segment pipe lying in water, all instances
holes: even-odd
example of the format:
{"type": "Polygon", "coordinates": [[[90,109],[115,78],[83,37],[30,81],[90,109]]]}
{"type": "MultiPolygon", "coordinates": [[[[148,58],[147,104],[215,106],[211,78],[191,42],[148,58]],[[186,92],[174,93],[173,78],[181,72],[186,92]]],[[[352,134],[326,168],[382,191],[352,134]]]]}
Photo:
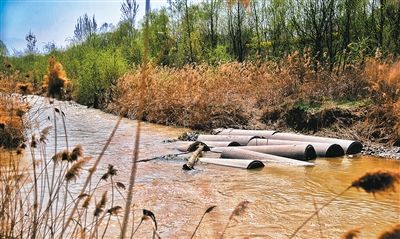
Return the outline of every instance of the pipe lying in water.
{"type": "Polygon", "coordinates": [[[191,142],[185,142],[176,147],[178,148],[177,149],[182,152],[193,152],[197,149],[199,144],[203,144],[204,146],[203,151],[210,151],[210,147],[206,144],[202,142],[198,141],[192,142],[194,141],[189,141],[191,142]]]}
{"type": "Polygon", "coordinates": [[[211,148],[216,147],[228,147],[241,146],[241,144],[235,141],[200,141],[205,144],[209,147],[211,148]]]}
{"type": "Polygon", "coordinates": [[[236,135],[253,136],[264,137],[268,137],[279,131],[269,130],[249,130],[231,129],[222,129],[217,131],[218,132],[217,135],[236,135]]]}
{"type": "Polygon", "coordinates": [[[307,142],[329,143],[333,144],[337,144],[341,146],[346,154],[355,154],[360,153],[363,147],[359,141],[351,140],[346,140],[334,138],[311,136],[299,134],[289,133],[282,133],[278,131],[262,130],[246,130],[228,129],[219,131],[218,135],[238,135],[257,136],[272,139],[285,140],[289,140],[307,142]]]}
{"type": "Polygon", "coordinates": [[[219,147],[213,148],[213,151],[228,150],[233,150],[237,148],[268,154],[295,159],[306,161],[315,159],[317,156],[314,148],[312,145],[301,144],[297,145],[278,145],[256,146],[251,146],[229,147],[219,147]]]}
{"type": "Polygon", "coordinates": [[[251,139],[247,146],[273,145],[286,145],[307,144],[311,144],[314,148],[318,157],[339,157],[344,155],[345,153],[341,146],[337,144],[327,143],[308,142],[298,141],[287,140],[267,139],[261,139],[255,138],[257,139],[251,139]]]}
{"type": "Polygon", "coordinates": [[[238,135],[199,135],[197,140],[200,141],[223,141],[236,142],[243,146],[247,145],[247,144],[250,140],[254,138],[258,138],[258,136],[254,136],[238,135]]]}
{"type": "Polygon", "coordinates": [[[188,141],[190,142],[185,142],[178,146],[177,149],[182,152],[193,152],[193,148],[194,150],[200,142],[201,143],[205,145],[205,147],[204,151],[208,151],[211,149],[209,148],[218,147],[226,147],[241,146],[238,142],[230,141],[221,142],[219,141],[198,141],[192,142],[194,141],[188,141]]]}
{"type": "Polygon", "coordinates": [[[268,154],[253,151],[242,149],[238,147],[234,147],[230,148],[222,148],[216,149],[221,152],[221,157],[224,158],[232,158],[251,159],[255,159],[259,160],[263,162],[279,164],[282,164],[294,166],[314,166],[314,163],[296,160],[294,159],[268,154]]]}
{"type": "Polygon", "coordinates": [[[298,134],[288,133],[281,133],[277,132],[270,137],[267,137],[271,139],[288,140],[307,142],[311,142],[328,143],[337,144],[341,146],[346,154],[355,154],[360,153],[363,147],[363,146],[359,141],[347,140],[332,138],[314,136],[310,136],[298,134]]]}
{"type": "Polygon", "coordinates": [[[218,165],[232,167],[248,169],[253,169],[262,168],[265,166],[262,162],[258,160],[244,159],[236,159],[218,158],[199,158],[199,162],[206,163],[218,165]]]}

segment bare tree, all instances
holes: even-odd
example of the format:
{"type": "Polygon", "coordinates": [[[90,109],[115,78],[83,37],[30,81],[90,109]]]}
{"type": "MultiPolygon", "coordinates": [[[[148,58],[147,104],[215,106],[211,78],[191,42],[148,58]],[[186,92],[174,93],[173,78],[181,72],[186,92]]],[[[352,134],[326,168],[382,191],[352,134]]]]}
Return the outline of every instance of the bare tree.
{"type": "Polygon", "coordinates": [[[91,36],[96,33],[97,29],[97,24],[94,14],[92,18],[91,17],[90,19],[86,12],[84,15],[78,18],[77,23],[75,26],[74,35],[75,40],[78,41],[82,41],[87,39],[87,37],[91,36]]]}
{"type": "Polygon", "coordinates": [[[137,0],[125,0],[125,2],[123,2],[121,6],[122,20],[128,22],[131,30],[133,30],[135,26],[136,16],[138,11],[139,5],[136,1],[137,0]]]}
{"type": "Polygon", "coordinates": [[[37,47],[36,46],[37,40],[36,36],[32,33],[31,29],[26,36],[25,38],[27,42],[27,52],[31,54],[35,53],[37,51],[37,47]]]}

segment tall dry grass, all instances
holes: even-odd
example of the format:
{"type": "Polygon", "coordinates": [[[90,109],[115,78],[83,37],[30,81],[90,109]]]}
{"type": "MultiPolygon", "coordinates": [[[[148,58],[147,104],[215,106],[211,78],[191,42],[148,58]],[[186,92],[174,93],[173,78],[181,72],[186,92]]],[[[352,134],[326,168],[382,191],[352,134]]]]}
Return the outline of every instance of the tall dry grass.
{"type": "MultiPolygon", "coordinates": [[[[295,52],[279,62],[233,62],[212,66],[206,64],[196,65],[187,65],[182,68],[175,68],[150,66],[143,119],[152,122],[170,125],[179,125],[196,129],[211,129],[217,127],[256,127],[254,123],[261,123],[260,117],[263,113],[277,110],[286,111],[290,105],[299,101],[312,102],[358,100],[363,99],[369,94],[368,87],[368,82],[362,75],[363,70],[359,67],[348,65],[332,72],[328,64],[314,64],[309,52],[303,53],[295,52]]],[[[116,106],[129,109],[127,116],[131,118],[137,118],[139,95],[137,91],[140,80],[140,68],[124,75],[120,80],[116,106]]],[[[110,109],[114,109],[116,105],[111,105],[110,109]]]]}
{"type": "Polygon", "coordinates": [[[364,77],[368,80],[371,97],[375,103],[368,115],[365,125],[369,126],[373,125],[373,132],[369,133],[374,137],[378,138],[391,137],[393,140],[400,139],[400,61],[386,60],[382,60],[378,57],[367,59],[364,72],[363,73],[364,77]]]}
{"type": "Polygon", "coordinates": [[[23,78],[19,72],[12,69],[12,65],[5,62],[9,70],[4,72],[0,72],[0,147],[2,146],[7,148],[11,148],[16,147],[24,140],[24,133],[22,127],[22,116],[26,113],[28,109],[28,105],[24,101],[24,94],[29,92],[31,85],[23,83],[23,78]],[[22,93],[22,96],[14,93],[22,93]]]}

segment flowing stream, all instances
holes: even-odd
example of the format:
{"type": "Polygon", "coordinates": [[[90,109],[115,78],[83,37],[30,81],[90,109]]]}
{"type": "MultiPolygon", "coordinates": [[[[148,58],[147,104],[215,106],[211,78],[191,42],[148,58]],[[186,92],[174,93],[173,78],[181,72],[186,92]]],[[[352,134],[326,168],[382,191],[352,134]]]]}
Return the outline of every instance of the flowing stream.
{"type": "MultiPolygon", "coordinates": [[[[225,238],[287,238],[315,209],[314,202],[319,207],[349,186],[353,181],[368,171],[378,169],[400,169],[400,162],[364,156],[329,158],[317,158],[315,167],[293,167],[282,165],[268,165],[260,170],[246,170],[203,164],[199,164],[194,171],[182,171],[184,161],[160,160],[139,163],[134,190],[134,207],[138,222],[143,208],[153,211],[157,219],[159,231],[162,238],[190,238],[204,211],[211,205],[217,206],[212,212],[206,215],[196,234],[197,238],[218,238],[226,225],[232,212],[239,203],[245,200],[249,202],[248,207],[238,215],[233,217],[225,233],[225,238]]],[[[338,238],[350,229],[359,228],[361,232],[360,238],[375,238],[383,231],[400,222],[400,193],[396,192],[374,195],[352,188],[326,207],[303,228],[298,233],[296,238],[332,238],[338,238]]],[[[47,146],[47,152],[49,156],[67,147],[61,114],[65,114],[65,123],[69,148],[79,143],[83,146],[85,154],[97,157],[109,137],[118,117],[74,103],[57,101],[52,104],[42,97],[30,97],[33,107],[29,114],[34,125],[42,129],[48,125],[52,125],[47,146]],[[54,116],[57,124],[57,148],[55,144],[54,116]],[[62,112],[53,114],[53,106],[62,112]]],[[[132,159],[136,121],[123,119],[97,170],[106,172],[108,164],[114,165],[118,170],[115,180],[128,184],[132,159]]],[[[178,152],[175,143],[165,143],[164,140],[175,138],[189,129],[142,123],[139,158],[144,159],[178,152]]],[[[147,224],[138,231],[138,238],[151,238],[152,232],[147,224]]],[[[116,220],[109,230],[116,230],[114,239],[118,234],[116,220]]],[[[75,183],[77,192],[84,181],[78,179],[75,183]]],[[[121,200],[120,205],[125,206],[121,200]]]]}

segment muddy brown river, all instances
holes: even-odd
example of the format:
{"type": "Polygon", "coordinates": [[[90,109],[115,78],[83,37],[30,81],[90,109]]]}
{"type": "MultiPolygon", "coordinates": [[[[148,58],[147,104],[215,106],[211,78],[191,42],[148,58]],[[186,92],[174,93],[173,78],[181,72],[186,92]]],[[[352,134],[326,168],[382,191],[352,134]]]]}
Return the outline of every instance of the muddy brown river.
{"type": "MultiPolygon", "coordinates": [[[[143,208],[150,210],[156,215],[160,237],[165,238],[190,238],[204,211],[211,205],[217,206],[210,214],[206,215],[197,233],[195,238],[218,238],[236,205],[245,200],[249,201],[248,208],[233,219],[225,234],[225,238],[287,238],[315,209],[313,200],[319,207],[351,184],[354,180],[368,171],[378,169],[400,169],[400,161],[386,160],[362,156],[333,158],[317,158],[315,167],[294,167],[282,165],[268,165],[260,170],[246,170],[203,164],[196,165],[196,171],[182,171],[183,161],[162,160],[139,163],[134,191],[134,206],[136,215],[140,215],[143,208]]],[[[375,238],[383,231],[400,221],[400,192],[372,195],[361,190],[351,189],[333,202],[319,213],[319,223],[316,217],[300,230],[295,238],[321,238],[338,238],[350,229],[360,228],[360,238],[375,238]]],[[[64,113],[69,146],[80,144],[84,147],[85,155],[98,156],[117,121],[116,116],[70,102],[56,102],[52,105],[42,98],[35,97],[30,99],[34,106],[29,114],[34,124],[41,129],[49,125],[53,125],[54,116],[52,106],[56,107],[64,113]]],[[[115,180],[128,184],[132,159],[136,121],[123,119],[97,171],[105,171],[109,163],[119,169],[115,180]]],[[[188,129],[142,123],[139,158],[144,159],[178,152],[175,143],[163,143],[167,139],[175,138],[188,129]]],[[[61,117],[56,114],[57,130],[57,151],[66,147],[61,117]]],[[[150,226],[146,224],[137,232],[137,238],[152,238],[150,226]]],[[[54,127],[50,134],[47,149],[49,155],[55,152],[54,127]]],[[[114,231],[109,238],[117,238],[119,228],[115,219],[109,230],[114,231]]],[[[79,180],[75,183],[77,192],[84,180],[79,180]]],[[[122,199],[115,203],[124,206],[122,199]]]]}

